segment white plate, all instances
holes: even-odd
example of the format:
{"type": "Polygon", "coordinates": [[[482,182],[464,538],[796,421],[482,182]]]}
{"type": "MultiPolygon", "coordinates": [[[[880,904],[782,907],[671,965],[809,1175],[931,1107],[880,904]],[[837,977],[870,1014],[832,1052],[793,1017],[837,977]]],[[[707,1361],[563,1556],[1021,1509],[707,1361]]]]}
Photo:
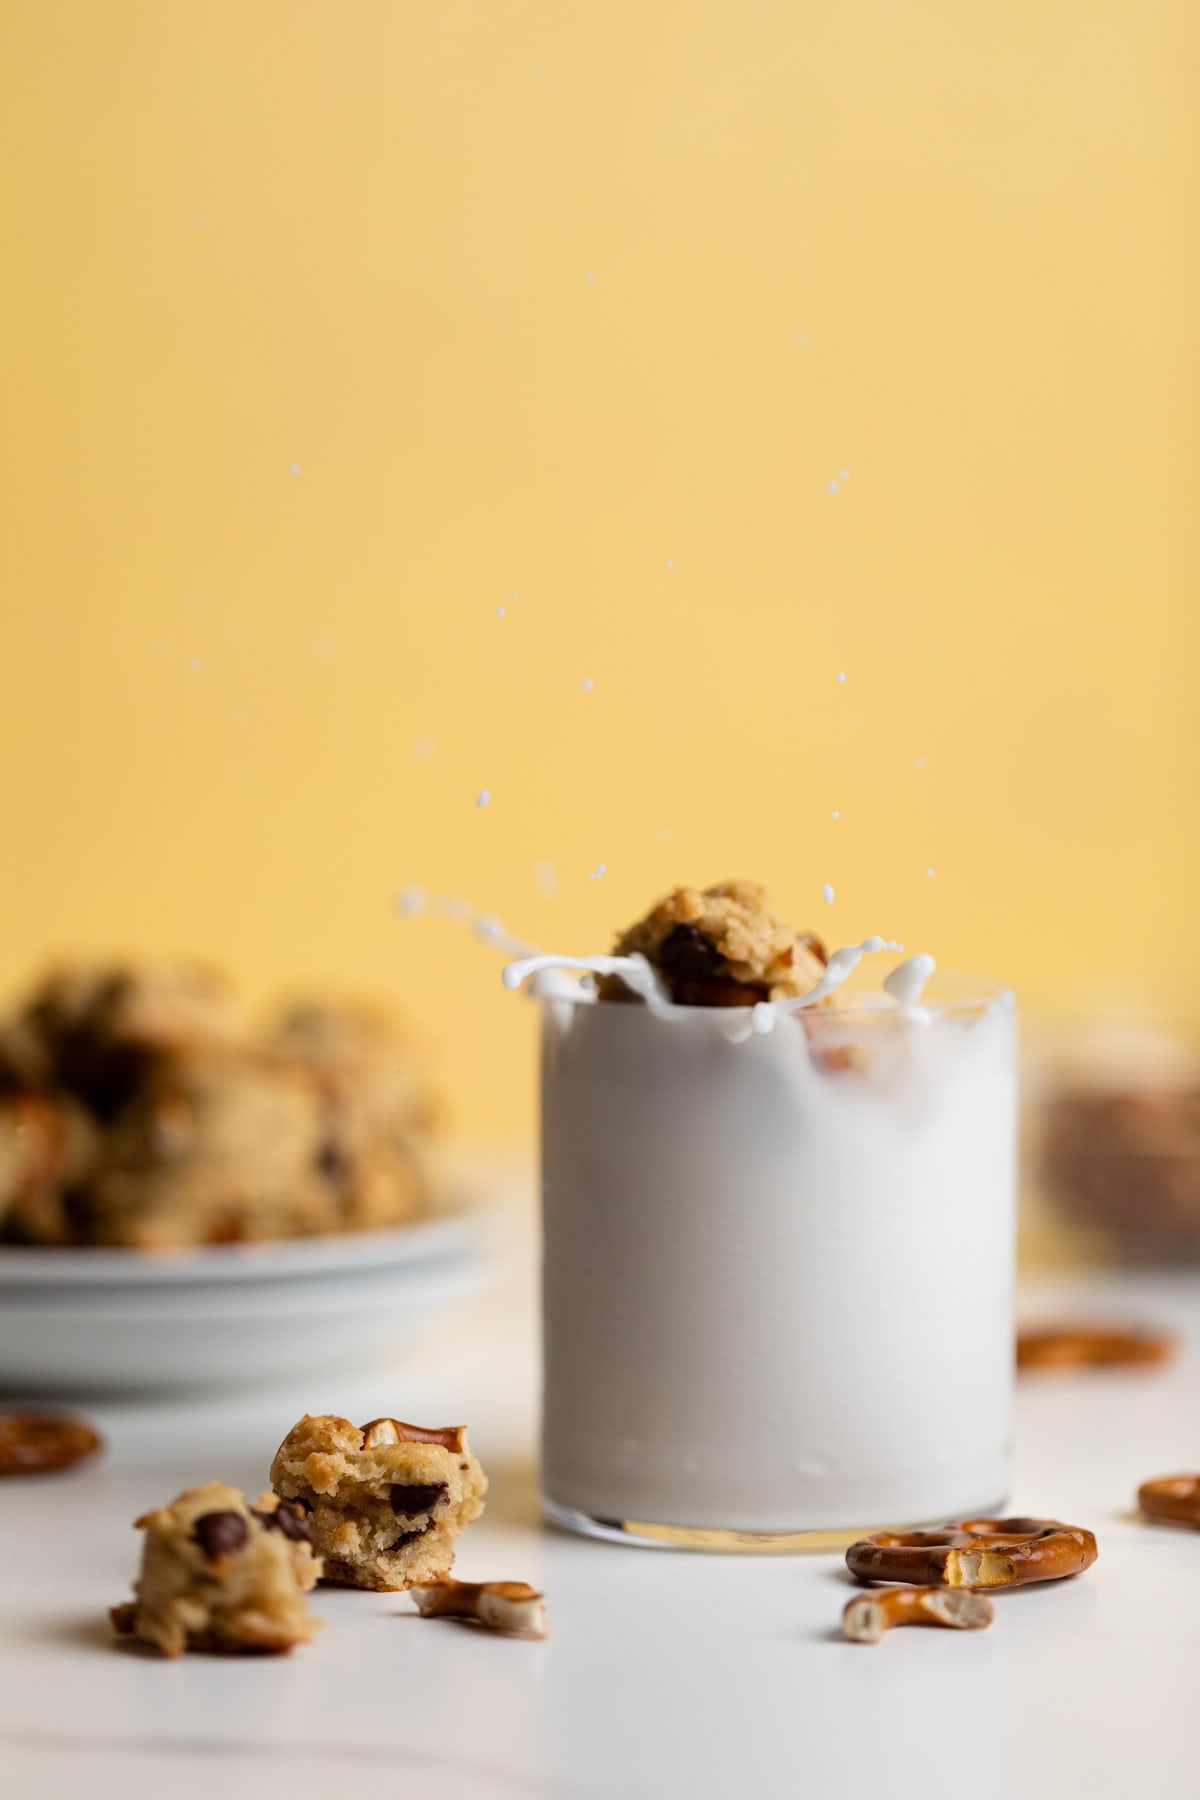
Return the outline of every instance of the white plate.
{"type": "Polygon", "coordinates": [[[259,1385],[309,1368],[361,1362],[490,1278],[497,1260],[497,1229],[479,1205],[484,1183],[478,1175],[471,1185],[476,1204],[464,1211],[393,1230],[255,1245],[232,1245],[165,1254],[126,1250],[0,1250],[0,1384],[14,1391],[72,1395],[259,1385]]]}
{"type": "Polygon", "coordinates": [[[390,1265],[417,1263],[462,1252],[476,1229],[473,1213],[464,1211],[399,1227],[266,1242],[154,1250],[99,1247],[66,1249],[19,1246],[0,1248],[0,1294],[29,1285],[75,1288],[128,1286],[153,1288],[180,1283],[224,1284],[246,1281],[292,1280],[303,1275],[323,1275],[390,1265]]]}

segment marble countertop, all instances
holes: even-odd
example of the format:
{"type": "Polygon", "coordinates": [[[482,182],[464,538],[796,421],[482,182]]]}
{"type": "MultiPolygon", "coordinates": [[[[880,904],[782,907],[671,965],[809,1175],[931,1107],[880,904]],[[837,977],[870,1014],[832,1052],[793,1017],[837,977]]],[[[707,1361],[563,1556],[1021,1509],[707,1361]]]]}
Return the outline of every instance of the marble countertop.
{"type": "Polygon", "coordinates": [[[67,1475],[0,1483],[0,1789],[7,1798],[241,1800],[305,1790],[415,1792],[429,1800],[660,1800],[665,1795],[727,1800],[760,1792],[829,1797],[919,1792],[923,1800],[1123,1799],[1147,1789],[1163,1800],[1196,1792],[1195,1682],[1200,1660],[1200,1533],[1143,1524],[1132,1508],[1139,1480],[1200,1465],[1200,1277],[1087,1276],[1025,1288],[1027,1313],[1108,1313],[1176,1326],[1182,1354],[1162,1372],[1027,1378],[1020,1387],[1015,1511],[1058,1516],[1096,1531],[1101,1557],[1085,1578],[1000,1594],[987,1632],[899,1631],[872,1648],[845,1642],[836,1627],[851,1590],[840,1557],[725,1558],[593,1543],[543,1528],[536,1501],[536,1328],[531,1250],[489,1293],[446,1314],[381,1366],[262,1391],[250,1371],[238,1394],[88,1406],[109,1442],[105,1456],[67,1475]],[[524,1578],[546,1591],[553,1635],[545,1642],[509,1641],[448,1622],[421,1621],[405,1597],[318,1589],[314,1608],[328,1623],[316,1642],[286,1658],[234,1660],[191,1656],[169,1663],[113,1645],[105,1611],[128,1593],[139,1550],[131,1519],[188,1484],[217,1475],[257,1494],[276,1444],[303,1410],[467,1421],[492,1480],[487,1514],[464,1538],[455,1573],[467,1579],[524,1578]]]}

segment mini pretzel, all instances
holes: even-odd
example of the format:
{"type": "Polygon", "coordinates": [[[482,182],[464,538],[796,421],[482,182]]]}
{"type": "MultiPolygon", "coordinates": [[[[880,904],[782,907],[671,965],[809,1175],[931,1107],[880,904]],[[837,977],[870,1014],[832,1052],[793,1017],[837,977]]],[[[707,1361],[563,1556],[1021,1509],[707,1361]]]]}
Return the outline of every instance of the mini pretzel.
{"type": "Polygon", "coordinates": [[[497,1581],[474,1584],[445,1577],[435,1582],[416,1586],[410,1590],[421,1614],[427,1617],[449,1617],[471,1620],[500,1633],[545,1638],[548,1628],[543,1596],[525,1582],[497,1581]]]}
{"type": "Polygon", "coordinates": [[[855,1542],[846,1552],[847,1566],[862,1581],[896,1582],[929,1587],[984,1589],[1056,1579],[1085,1571],[1095,1561],[1098,1549],[1092,1532],[1052,1520],[1029,1518],[963,1520],[941,1531],[881,1532],[855,1542]]]}
{"type": "Polygon", "coordinates": [[[454,1426],[439,1428],[425,1428],[389,1418],[378,1418],[361,1427],[363,1449],[394,1445],[404,1442],[417,1442],[438,1445],[457,1454],[462,1452],[465,1426],[454,1426]]]}
{"type": "Polygon", "coordinates": [[[81,1419],[33,1412],[0,1413],[0,1477],[40,1473],[64,1469],[94,1453],[101,1446],[101,1440],[95,1431],[81,1419]]]}
{"type": "Polygon", "coordinates": [[[927,1624],[965,1630],[982,1629],[991,1624],[994,1617],[994,1607],[986,1597],[967,1590],[949,1591],[937,1588],[894,1587],[854,1598],[845,1608],[842,1621],[845,1637],[857,1642],[876,1643],[887,1630],[898,1626],[927,1624]]]}
{"type": "Polygon", "coordinates": [[[1155,1479],[1142,1484],[1138,1491],[1138,1503],[1143,1512],[1153,1518],[1178,1522],[1200,1527],[1200,1475],[1180,1475],[1171,1477],[1155,1479]]]}
{"type": "Polygon", "coordinates": [[[1174,1348],[1174,1340],[1164,1332],[1133,1327],[1081,1323],[1061,1328],[1021,1331],[1017,1341],[1017,1366],[1021,1369],[1053,1369],[1073,1367],[1098,1367],[1161,1364],[1169,1358],[1174,1348]]]}

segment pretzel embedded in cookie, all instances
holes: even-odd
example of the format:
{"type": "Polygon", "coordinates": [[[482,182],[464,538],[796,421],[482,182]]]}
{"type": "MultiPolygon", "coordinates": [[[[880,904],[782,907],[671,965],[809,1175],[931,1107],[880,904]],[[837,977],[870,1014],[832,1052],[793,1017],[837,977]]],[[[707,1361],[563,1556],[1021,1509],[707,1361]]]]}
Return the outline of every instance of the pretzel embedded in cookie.
{"type": "Polygon", "coordinates": [[[509,1635],[544,1637],[549,1633],[543,1596],[527,1583],[515,1581],[468,1583],[445,1577],[435,1582],[418,1585],[411,1590],[419,1611],[426,1617],[448,1617],[474,1621],[490,1629],[509,1635]]]}
{"type": "Polygon", "coordinates": [[[1141,1510],[1151,1518],[1200,1527],[1200,1474],[1184,1474],[1147,1481],[1140,1486],[1138,1492],[1138,1503],[1141,1510]]]}
{"type": "Polygon", "coordinates": [[[1168,1333],[1147,1328],[1084,1322],[1057,1328],[1041,1328],[1020,1331],[1017,1341],[1017,1365],[1020,1370],[1159,1365],[1166,1361],[1174,1351],[1174,1340],[1168,1333]]]}
{"type": "Polygon", "coordinates": [[[860,1581],[894,1582],[929,1587],[988,1589],[1062,1578],[1083,1572],[1096,1560],[1097,1548],[1093,1532],[1044,1518],[967,1519],[939,1531],[881,1532],[858,1541],[846,1551],[847,1566],[860,1581]]]}
{"type": "Polygon", "coordinates": [[[886,1631],[899,1626],[925,1624],[964,1630],[981,1629],[991,1625],[995,1609],[986,1597],[966,1589],[952,1590],[924,1587],[895,1587],[857,1597],[849,1602],[843,1612],[842,1625],[845,1636],[855,1642],[877,1643],[886,1631]]]}

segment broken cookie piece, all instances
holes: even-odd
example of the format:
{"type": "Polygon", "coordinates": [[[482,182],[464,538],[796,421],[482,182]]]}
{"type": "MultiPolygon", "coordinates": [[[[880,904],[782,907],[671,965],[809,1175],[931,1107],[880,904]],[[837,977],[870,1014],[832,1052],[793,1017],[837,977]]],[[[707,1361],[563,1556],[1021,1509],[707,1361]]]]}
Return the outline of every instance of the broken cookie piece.
{"type": "MultiPolygon", "coordinates": [[[[702,890],[681,886],[616,939],[615,955],[642,955],[655,968],[677,1005],[714,1007],[751,1006],[758,1002],[802,996],[818,983],[825,969],[826,955],[820,940],[812,933],[798,933],[774,914],[766,889],[755,882],[727,881],[702,890]]],[[[613,1000],[632,997],[620,978],[609,976],[600,983],[601,998],[613,1000]]]]}
{"type": "Polygon", "coordinates": [[[471,1584],[444,1577],[439,1581],[414,1587],[413,1598],[421,1614],[427,1617],[448,1617],[474,1622],[505,1635],[544,1637],[548,1634],[544,1597],[527,1583],[516,1581],[497,1581],[471,1584]]]}
{"type": "Polygon", "coordinates": [[[180,1494],[169,1506],[146,1513],[135,1524],[146,1532],[140,1576],[134,1586],[136,1600],[114,1607],[110,1614],[116,1633],[137,1638],[172,1658],[188,1650],[236,1654],[281,1653],[311,1639],[320,1623],[309,1615],[304,1594],[314,1586],[322,1569],[302,1510],[267,1492],[252,1507],[237,1489],[215,1481],[180,1494]]]}
{"type": "Polygon", "coordinates": [[[278,1495],[303,1507],[316,1547],[325,1558],[324,1579],[361,1588],[394,1591],[437,1580],[450,1569],[459,1532],[482,1512],[488,1483],[482,1467],[467,1445],[464,1426],[428,1429],[385,1417],[360,1428],[340,1416],[304,1416],[286,1437],[271,1466],[271,1481],[278,1495]]]}

